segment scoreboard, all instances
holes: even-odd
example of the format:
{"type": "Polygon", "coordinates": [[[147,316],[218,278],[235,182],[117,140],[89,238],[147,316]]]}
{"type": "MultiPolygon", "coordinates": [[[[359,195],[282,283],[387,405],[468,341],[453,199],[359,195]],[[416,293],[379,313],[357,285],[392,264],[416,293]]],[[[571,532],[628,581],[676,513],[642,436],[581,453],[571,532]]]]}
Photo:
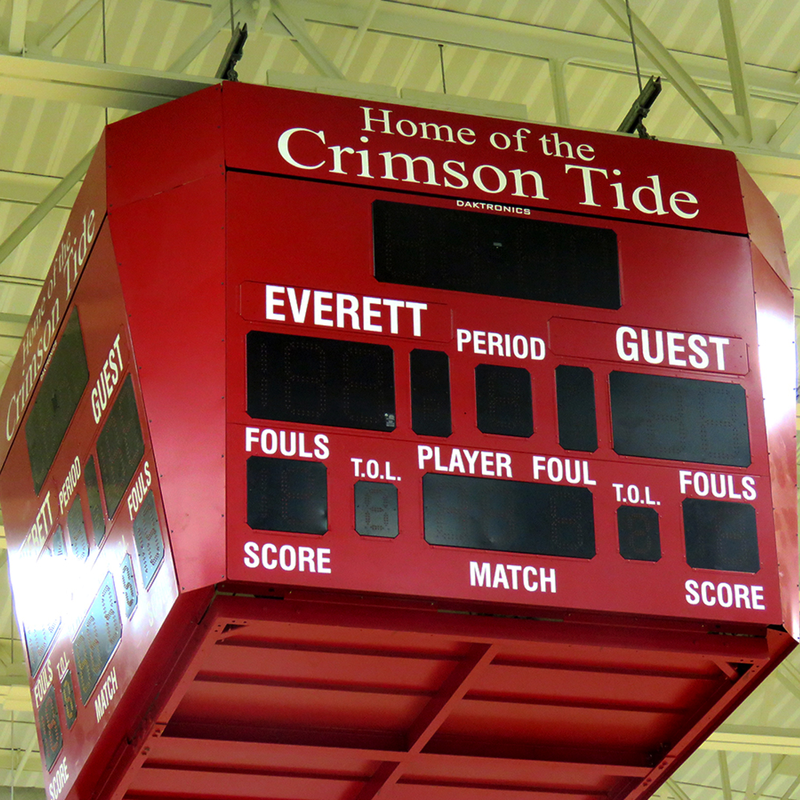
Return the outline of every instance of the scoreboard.
{"type": "MultiPolygon", "coordinates": [[[[164,673],[174,670],[215,593],[385,607],[416,607],[544,621],[602,620],[634,635],[640,627],[770,638],[770,669],[798,639],[793,306],[778,218],[730,152],[282,90],[227,84],[113,125],[107,130],[70,220],[0,403],[4,424],[0,489],[19,624],[28,658],[49,800],[82,794],[163,697],[164,673]]],[[[715,701],[707,725],[730,708],[715,701]]]]}

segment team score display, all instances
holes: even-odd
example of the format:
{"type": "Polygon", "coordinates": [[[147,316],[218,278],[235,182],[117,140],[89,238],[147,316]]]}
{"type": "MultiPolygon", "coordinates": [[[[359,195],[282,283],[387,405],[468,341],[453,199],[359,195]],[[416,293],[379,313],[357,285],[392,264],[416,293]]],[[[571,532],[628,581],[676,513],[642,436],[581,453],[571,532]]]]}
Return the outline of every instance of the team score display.
{"type": "Polygon", "coordinates": [[[651,495],[651,491],[649,486],[640,487],[634,484],[629,485],[618,483],[612,483],[612,487],[615,491],[615,498],[617,502],[638,505],[657,506],[661,505],[660,501],[654,500],[651,495]]]}
{"type": "Polygon", "coordinates": [[[354,476],[358,478],[366,478],[370,480],[393,480],[400,481],[401,477],[394,475],[392,467],[389,461],[380,462],[374,459],[367,459],[351,457],[350,459],[354,466],[354,476]]]}

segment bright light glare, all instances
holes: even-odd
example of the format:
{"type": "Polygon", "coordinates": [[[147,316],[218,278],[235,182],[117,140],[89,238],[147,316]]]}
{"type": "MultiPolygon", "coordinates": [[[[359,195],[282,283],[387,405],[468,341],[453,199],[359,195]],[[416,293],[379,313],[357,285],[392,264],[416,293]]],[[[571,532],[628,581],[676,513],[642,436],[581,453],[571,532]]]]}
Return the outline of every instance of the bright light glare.
{"type": "Polygon", "coordinates": [[[761,311],[757,316],[759,354],[767,431],[770,431],[789,420],[793,420],[796,412],[796,359],[794,321],[767,311],[761,311]]]}

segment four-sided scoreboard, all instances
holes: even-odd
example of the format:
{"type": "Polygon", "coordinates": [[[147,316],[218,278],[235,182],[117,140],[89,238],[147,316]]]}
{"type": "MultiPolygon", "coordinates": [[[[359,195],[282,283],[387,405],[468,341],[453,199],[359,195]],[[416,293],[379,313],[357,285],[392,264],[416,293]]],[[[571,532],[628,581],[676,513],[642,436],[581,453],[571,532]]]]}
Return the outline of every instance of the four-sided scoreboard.
{"type": "Polygon", "coordinates": [[[561,630],[594,621],[636,637],[641,631],[763,640],[766,655],[722,670],[731,699],[707,701],[706,718],[684,708],[672,740],[682,743],[660,777],[628,779],[623,793],[651,791],[689,751],[698,736],[745,695],[794,645],[798,634],[793,305],[779,223],[761,194],[729,152],[283,90],[226,84],[111,126],[101,141],[0,401],[0,490],[19,628],[26,648],[49,800],[104,792],[98,765],[140,734],[148,709],[169,706],[162,689],[204,612],[224,595],[245,596],[262,617],[274,598],[298,597],[317,608],[392,608],[470,619],[515,618],[561,630]]]}

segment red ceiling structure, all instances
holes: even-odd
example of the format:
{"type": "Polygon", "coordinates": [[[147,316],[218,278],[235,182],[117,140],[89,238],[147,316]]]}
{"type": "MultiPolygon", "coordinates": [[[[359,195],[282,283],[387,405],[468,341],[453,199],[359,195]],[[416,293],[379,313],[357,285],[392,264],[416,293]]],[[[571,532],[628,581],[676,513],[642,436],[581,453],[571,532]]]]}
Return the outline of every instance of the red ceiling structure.
{"type": "Polygon", "coordinates": [[[386,798],[647,797],[795,645],[798,637],[797,546],[791,291],[777,218],[731,153],[274,89],[225,84],[111,126],[101,142],[2,398],[5,432],[0,489],[20,628],[26,643],[49,798],[386,798]]]}

